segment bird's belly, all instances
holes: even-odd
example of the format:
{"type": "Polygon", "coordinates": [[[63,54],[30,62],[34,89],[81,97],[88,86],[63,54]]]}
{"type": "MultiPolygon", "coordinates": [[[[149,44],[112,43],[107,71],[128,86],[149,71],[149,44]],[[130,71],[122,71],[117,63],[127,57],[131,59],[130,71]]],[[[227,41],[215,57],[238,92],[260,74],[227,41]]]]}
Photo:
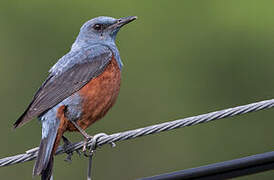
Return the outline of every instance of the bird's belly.
{"type": "MultiPolygon", "coordinates": [[[[113,58],[110,63],[106,68],[104,72],[97,77],[93,79],[82,88],[77,93],[81,98],[81,113],[80,117],[77,121],[77,124],[83,129],[85,129],[97,120],[103,117],[107,112],[114,104],[119,93],[120,87],[120,70],[117,63],[115,59],[113,58]]],[[[69,122],[67,130],[71,131],[75,131],[77,129],[69,122]]]]}

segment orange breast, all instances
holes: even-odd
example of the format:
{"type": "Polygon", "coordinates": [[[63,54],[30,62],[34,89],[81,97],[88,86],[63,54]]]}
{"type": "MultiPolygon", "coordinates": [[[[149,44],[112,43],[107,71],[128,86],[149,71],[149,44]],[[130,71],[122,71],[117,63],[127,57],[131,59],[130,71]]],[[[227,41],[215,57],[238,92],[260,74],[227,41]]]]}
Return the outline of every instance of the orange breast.
{"type": "MultiPolygon", "coordinates": [[[[77,122],[79,126],[83,129],[85,129],[97,120],[103,117],[107,112],[111,108],[115,102],[120,90],[121,73],[117,61],[113,58],[109,64],[106,68],[104,72],[97,77],[93,79],[81,89],[77,92],[82,98],[82,111],[81,118],[77,122]]],[[[74,126],[70,122],[66,130],[72,131],[76,130],[74,126]]]]}

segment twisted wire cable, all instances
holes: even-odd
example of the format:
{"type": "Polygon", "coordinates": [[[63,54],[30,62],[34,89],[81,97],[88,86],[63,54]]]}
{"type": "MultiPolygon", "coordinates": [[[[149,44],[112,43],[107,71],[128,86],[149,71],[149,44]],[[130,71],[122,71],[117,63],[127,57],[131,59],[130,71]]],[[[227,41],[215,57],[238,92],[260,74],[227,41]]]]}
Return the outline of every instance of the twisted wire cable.
{"type": "MultiPolygon", "coordinates": [[[[161,132],[175,129],[183,127],[190,126],[215,120],[225,118],[257,111],[274,107],[274,99],[270,99],[272,100],[267,100],[254,103],[226,109],[209,113],[191,117],[181,119],[154,125],[141,128],[133,130],[126,131],[109,135],[102,136],[96,140],[96,145],[101,146],[105,144],[109,144],[120,141],[131,139],[138,137],[144,136],[161,132]]],[[[11,165],[23,162],[30,161],[36,158],[38,153],[38,147],[26,151],[26,153],[4,158],[0,159],[0,167],[11,165]]],[[[66,153],[73,152],[82,148],[83,146],[83,140],[77,143],[73,143],[66,147],[66,153]]],[[[56,156],[60,154],[65,153],[63,146],[59,146],[56,152],[56,156]]],[[[94,141],[92,138],[88,143],[88,147],[94,146],[94,141]]]]}

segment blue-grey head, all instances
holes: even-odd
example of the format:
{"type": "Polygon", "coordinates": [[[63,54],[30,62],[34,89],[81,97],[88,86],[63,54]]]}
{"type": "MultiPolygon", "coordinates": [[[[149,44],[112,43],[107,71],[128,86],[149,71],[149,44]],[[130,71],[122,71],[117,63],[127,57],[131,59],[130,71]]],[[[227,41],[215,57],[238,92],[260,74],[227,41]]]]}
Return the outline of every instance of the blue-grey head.
{"type": "Polygon", "coordinates": [[[115,42],[116,36],[121,27],[133,21],[138,18],[136,16],[132,16],[120,18],[118,19],[110,17],[102,16],[91,19],[91,20],[88,21],[81,27],[80,32],[77,38],[77,41],[94,44],[92,43],[108,43],[115,42]]]}

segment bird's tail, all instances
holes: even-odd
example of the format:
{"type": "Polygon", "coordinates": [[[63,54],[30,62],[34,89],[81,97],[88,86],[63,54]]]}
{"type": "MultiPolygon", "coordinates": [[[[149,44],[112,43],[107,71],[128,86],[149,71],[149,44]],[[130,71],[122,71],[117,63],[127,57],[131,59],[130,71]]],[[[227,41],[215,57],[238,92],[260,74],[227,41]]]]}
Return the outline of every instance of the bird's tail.
{"type": "Polygon", "coordinates": [[[36,162],[35,163],[33,171],[33,176],[37,175],[41,175],[41,180],[49,180],[51,179],[53,164],[53,159],[55,148],[56,138],[59,125],[59,121],[56,117],[50,115],[51,112],[48,112],[40,118],[42,123],[42,138],[40,143],[39,150],[36,162]]]}

